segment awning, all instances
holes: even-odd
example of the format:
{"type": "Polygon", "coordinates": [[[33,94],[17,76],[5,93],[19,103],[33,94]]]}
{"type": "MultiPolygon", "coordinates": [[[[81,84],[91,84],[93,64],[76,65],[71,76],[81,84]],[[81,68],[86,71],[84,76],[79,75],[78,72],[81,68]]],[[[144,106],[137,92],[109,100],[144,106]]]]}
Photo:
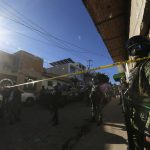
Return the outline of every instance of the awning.
{"type": "Polygon", "coordinates": [[[83,0],[84,4],[93,20],[94,23],[106,46],[111,56],[114,61],[115,62],[119,61],[123,61],[127,59],[127,53],[125,50],[125,44],[128,38],[129,30],[129,24],[130,4],[130,0],[113,0],[115,1],[109,0],[83,0]]]}
{"type": "Polygon", "coordinates": [[[118,81],[119,82],[121,78],[125,76],[125,73],[117,73],[119,74],[114,74],[113,79],[117,82],[118,81]]]}

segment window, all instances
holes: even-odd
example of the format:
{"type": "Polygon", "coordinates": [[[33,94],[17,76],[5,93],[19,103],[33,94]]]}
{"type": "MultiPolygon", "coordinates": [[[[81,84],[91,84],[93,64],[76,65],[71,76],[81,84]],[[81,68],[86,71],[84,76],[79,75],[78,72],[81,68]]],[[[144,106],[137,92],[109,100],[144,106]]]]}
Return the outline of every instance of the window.
{"type": "Polygon", "coordinates": [[[70,66],[70,72],[75,72],[75,70],[76,70],[74,66],[70,66]]]}

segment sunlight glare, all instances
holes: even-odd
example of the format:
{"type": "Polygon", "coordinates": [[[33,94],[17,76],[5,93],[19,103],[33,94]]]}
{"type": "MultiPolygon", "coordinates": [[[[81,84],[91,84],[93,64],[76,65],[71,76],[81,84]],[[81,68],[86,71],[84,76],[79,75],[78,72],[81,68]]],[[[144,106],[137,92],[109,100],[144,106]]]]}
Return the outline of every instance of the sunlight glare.
{"type": "Polygon", "coordinates": [[[1,41],[6,42],[8,42],[8,38],[9,40],[11,36],[11,32],[8,30],[4,28],[0,27],[0,41],[3,42],[1,41]]]}

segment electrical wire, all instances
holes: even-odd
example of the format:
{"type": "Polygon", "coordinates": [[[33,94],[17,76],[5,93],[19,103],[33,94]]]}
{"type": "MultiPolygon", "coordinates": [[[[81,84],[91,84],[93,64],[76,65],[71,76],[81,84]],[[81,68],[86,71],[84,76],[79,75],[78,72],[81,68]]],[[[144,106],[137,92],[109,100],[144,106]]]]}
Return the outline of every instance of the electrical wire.
{"type": "MultiPolygon", "coordinates": [[[[61,40],[61,46],[57,45],[56,46],[62,49],[64,49],[64,50],[69,48],[69,52],[70,50],[74,51],[78,51],[76,50],[75,50],[69,47],[66,48],[66,43],[72,45],[81,49],[84,49],[71,43],[56,37],[51,34],[50,34],[44,29],[38,25],[33,22],[33,21],[29,19],[24,15],[10,5],[6,2],[3,0],[2,1],[2,2],[18,14],[22,16],[24,19],[25,17],[27,21],[24,20],[20,17],[19,17],[13,13],[14,16],[22,21],[21,23],[20,21],[7,17],[8,16],[3,16],[6,18],[12,21],[14,21],[14,22],[26,27],[27,28],[28,28],[33,31],[38,33],[40,36],[49,41],[50,40],[45,37],[46,36],[50,37],[54,40],[55,38],[55,43],[57,39],[57,42],[60,42],[61,40]],[[34,27],[29,25],[28,22],[35,26],[34,27]],[[37,27],[40,29],[35,28],[35,27],[37,27]],[[38,30],[41,29],[43,30],[38,30]],[[67,42],[65,43],[62,42],[67,42]],[[43,36],[44,34],[44,38],[43,36]],[[62,45],[63,44],[65,45],[62,45]]],[[[85,52],[81,52],[80,50],[80,53],[90,53],[94,54],[95,53],[87,51],[85,52]]],[[[102,57],[106,57],[107,56],[101,55],[102,57]]],[[[8,11],[8,10],[6,7],[5,9],[8,11]]],[[[99,53],[95,54],[96,55],[99,55],[97,54],[99,53]]],[[[56,43],[58,44],[60,44],[60,43],[56,43]]]]}
{"type": "MultiPolygon", "coordinates": [[[[37,31],[40,33],[37,33],[41,35],[39,36],[41,36],[45,39],[45,36],[43,37],[43,33],[45,35],[45,32],[39,31],[38,29],[34,29],[34,27],[29,25],[28,23],[21,18],[19,17],[19,18],[22,22],[19,21],[14,19],[9,19],[12,17],[8,16],[5,15],[6,16],[4,16],[3,14],[3,18],[4,17],[11,20],[11,21],[15,21],[15,22],[25,26],[26,27],[31,28],[29,29],[33,30],[37,32],[37,31]],[[22,23],[23,22],[25,23],[22,23]],[[26,23],[28,24],[25,24],[26,23]]],[[[71,50],[76,51],[80,53],[87,53],[89,52],[84,52],[78,51],[74,49],[71,48],[71,50]]],[[[16,16],[18,19],[18,15],[17,17],[15,14],[12,15],[16,16]]],[[[45,40],[48,40],[49,43],[49,39],[47,39],[45,40]]],[[[58,47],[59,46],[55,45],[56,46],[58,47]]],[[[59,48],[61,48],[60,45],[59,48]]],[[[56,40],[55,42],[57,42],[56,40]]],[[[58,42],[57,44],[59,44],[58,42]]],[[[3,8],[4,8],[4,7],[3,6],[3,8]]],[[[32,37],[32,39],[33,39],[33,38],[32,37]]],[[[62,44],[61,43],[61,45],[62,45],[62,44]]],[[[67,48],[68,48],[68,47],[67,46],[67,48]]],[[[96,53],[96,55],[97,55],[97,54],[96,53]]]]}
{"type": "MultiPolygon", "coordinates": [[[[55,39],[56,40],[63,42],[75,47],[81,49],[82,50],[85,48],[82,48],[76,45],[65,40],[59,38],[51,34],[43,28],[34,22],[30,19],[26,17],[26,16],[21,13],[16,9],[6,2],[7,1],[2,0],[3,3],[14,11],[18,14],[24,18],[30,23],[36,27],[37,27],[42,30],[44,30],[42,32],[46,34],[44,35],[47,35],[55,39]]],[[[24,20],[23,19],[19,17],[23,22],[24,20]]],[[[87,50],[84,51],[87,52],[87,50]]]]}
{"type": "MultiPolygon", "coordinates": [[[[42,35],[45,34],[39,30],[36,29],[31,27],[32,26],[29,26],[19,21],[8,17],[9,16],[4,15],[0,15],[0,16],[5,17],[5,18],[10,20],[21,25],[26,27],[27,28],[28,28],[33,31],[38,32],[38,34],[49,42],[50,42],[48,38],[42,35]]],[[[58,46],[60,45],[54,45],[60,48],[63,46],[63,49],[67,48],[65,49],[67,50],[71,51],[69,50],[75,51],[79,53],[91,53],[89,52],[82,52],[72,48],[64,46],[65,45],[58,46]]],[[[22,36],[30,37],[31,39],[38,40],[36,39],[30,36],[26,35],[22,33],[17,32],[16,33],[24,35],[22,36]]],[[[94,55],[96,55],[98,54],[94,53],[90,52],[94,55]]],[[[42,42],[39,40],[37,41],[39,41],[42,42]]],[[[57,44],[59,44],[58,42],[57,44]]]]}
{"type": "MultiPolygon", "coordinates": [[[[18,14],[24,18],[30,23],[36,27],[37,27],[42,30],[50,36],[51,36],[57,40],[61,41],[62,42],[66,42],[66,43],[76,47],[77,48],[81,49],[82,50],[85,48],[82,48],[74,44],[69,42],[56,37],[57,36],[54,36],[48,32],[43,28],[34,22],[30,19],[28,18],[16,9],[13,7],[11,6],[13,5],[11,5],[5,1],[3,0],[1,1],[8,7],[18,14]]],[[[99,55],[99,53],[94,53],[86,50],[83,52],[80,51],[80,53],[92,53],[94,55],[99,55]]],[[[100,54],[100,56],[104,57],[108,59],[109,59],[107,56],[100,54]]],[[[19,19],[24,20],[22,18],[19,19]]],[[[73,48],[72,50],[74,50],[73,48]]]]}

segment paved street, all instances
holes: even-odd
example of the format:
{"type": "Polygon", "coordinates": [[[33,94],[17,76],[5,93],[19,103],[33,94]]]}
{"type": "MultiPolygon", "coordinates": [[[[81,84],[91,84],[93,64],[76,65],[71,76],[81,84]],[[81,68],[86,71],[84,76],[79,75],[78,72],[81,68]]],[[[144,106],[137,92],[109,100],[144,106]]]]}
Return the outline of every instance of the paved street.
{"type": "Polygon", "coordinates": [[[119,103],[117,100],[113,99],[110,103],[106,105],[103,111],[104,117],[104,122],[102,126],[98,126],[95,124],[94,123],[91,127],[91,130],[87,135],[83,136],[75,147],[74,150],[127,150],[127,136],[125,128],[123,115],[121,112],[121,106],[117,104],[119,103]]]}
{"type": "Polygon", "coordinates": [[[52,126],[51,119],[52,115],[49,111],[41,109],[40,106],[28,107],[23,108],[22,121],[16,124],[11,126],[6,124],[0,119],[0,149],[3,150],[63,150],[71,150],[69,149],[76,150],[117,150],[115,149],[123,150],[127,150],[126,138],[126,134],[125,127],[123,123],[123,117],[121,112],[121,108],[117,100],[113,100],[105,106],[104,111],[104,123],[102,126],[98,126],[94,123],[89,123],[88,118],[89,120],[89,106],[82,102],[72,103],[59,110],[60,118],[60,124],[57,126],[52,126]]]}

